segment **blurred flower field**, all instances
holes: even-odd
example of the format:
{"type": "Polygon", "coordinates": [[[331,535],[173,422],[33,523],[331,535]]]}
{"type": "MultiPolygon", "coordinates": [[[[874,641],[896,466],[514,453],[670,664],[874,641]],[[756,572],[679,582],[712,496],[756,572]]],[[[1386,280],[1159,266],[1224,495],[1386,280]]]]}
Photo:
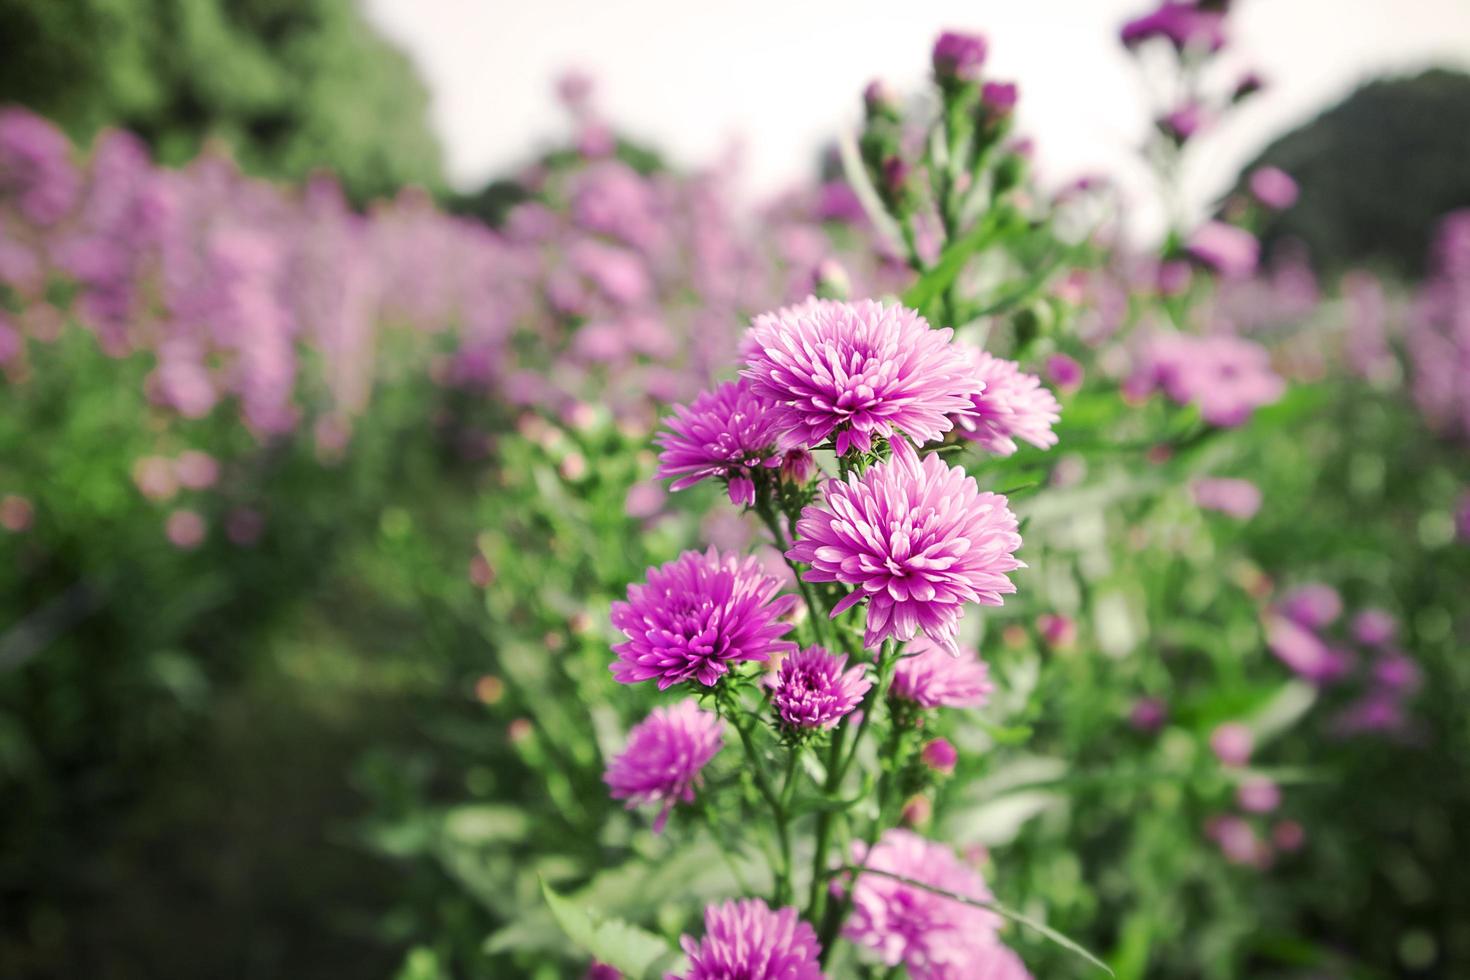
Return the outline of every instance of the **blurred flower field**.
{"type": "MultiPolygon", "coordinates": [[[[514,200],[496,224],[446,210],[418,189],[357,207],[327,173],[293,185],[245,175],[220,146],[172,168],[121,129],[81,147],[32,110],[0,108],[0,973],[9,976],[687,977],[691,978],[1452,977],[1470,973],[1470,348],[1470,209],[1424,229],[1428,271],[1420,282],[1366,268],[1320,277],[1302,249],[1262,249],[1257,232],[1309,190],[1279,167],[1256,168],[1202,222],[1176,212],[1164,241],[1143,247],[1123,234],[1125,204],[1104,177],[1044,191],[1013,117],[1021,92],[986,68],[990,37],[943,32],[924,92],[865,89],[861,131],[842,135],[820,177],[756,207],[734,194],[729,166],[684,173],[628,152],[582,75],[561,81],[570,138],[516,176],[514,200]]],[[[1218,123],[1263,88],[1224,69],[1228,4],[1169,2],[1122,27],[1119,40],[1163,83],[1146,157],[1168,196],[1218,123]]]]}

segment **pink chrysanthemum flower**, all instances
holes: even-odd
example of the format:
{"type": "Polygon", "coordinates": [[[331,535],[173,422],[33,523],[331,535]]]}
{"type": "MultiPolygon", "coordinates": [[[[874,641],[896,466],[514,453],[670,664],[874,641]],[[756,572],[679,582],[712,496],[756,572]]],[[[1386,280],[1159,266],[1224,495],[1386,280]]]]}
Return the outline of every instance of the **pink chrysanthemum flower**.
{"type": "Polygon", "coordinates": [[[891,696],[925,707],[977,708],[986,704],[994,688],[989,678],[987,665],[973,649],[961,649],[956,657],[926,639],[918,639],[909,644],[895,668],[890,690],[891,696]]]}
{"type": "Polygon", "coordinates": [[[983,386],[979,392],[971,395],[971,411],[954,416],[961,435],[997,455],[1011,455],[1017,451],[1016,437],[1042,450],[1055,445],[1058,439],[1051,429],[1060,419],[1060,404],[1051,391],[1042,385],[1039,377],[1022,371],[1016,362],[996,357],[978,348],[961,347],[970,359],[983,386]]]}
{"type": "Polygon", "coordinates": [[[653,825],[654,833],[661,832],[674,805],[679,802],[693,802],[695,790],[701,783],[701,770],[722,749],[724,724],[716,714],[701,709],[693,698],[689,698],[674,704],[655,708],[645,720],[632,729],[625,750],[611,761],[603,777],[613,798],[626,800],[629,809],[648,803],[658,803],[662,807],[653,825]]]}
{"type": "Polygon", "coordinates": [[[681,490],[709,478],[725,479],[732,504],[751,506],[755,503],[754,470],[781,466],[784,456],[775,448],[779,431],[768,402],[754,392],[748,379],[740,379],[699,395],[689,406],[674,406],[674,416],[666,422],[668,430],[654,440],[661,446],[659,479],[675,478],[672,490],[681,490]]]}
{"type": "Polygon", "coordinates": [[[680,980],[823,980],[819,959],[821,947],[813,928],[799,918],[796,909],[789,907],[773,910],[761,899],[743,899],[709,907],[705,911],[705,937],[697,943],[689,934],[681,937],[681,946],[690,959],[690,970],[680,980]]]}
{"type": "Polygon", "coordinates": [[[872,649],[888,638],[909,641],[921,633],[956,656],[955,631],[966,603],[1002,605],[1002,595],[1016,591],[1006,573],[1024,566],[1012,554],[1021,544],[1016,518],[1001,495],[981,491],[963,469],[949,467],[934,453],[921,461],[906,440],[894,440],[892,458],[845,482],[830,479],[822,486],[823,502],[806,507],[797,526],[798,539],[786,557],[812,565],[802,578],[815,582],[840,582],[855,588],[833,608],[833,617],[867,599],[865,645],[872,649]]]}
{"type": "Polygon", "coordinates": [[[1312,582],[1297,587],[1288,592],[1279,603],[1279,611],[1291,620],[1308,629],[1319,630],[1333,623],[1342,614],[1343,604],[1340,594],[1326,583],[1312,582]]]}
{"type": "Polygon", "coordinates": [[[771,682],[771,700],[778,714],[786,724],[795,728],[830,728],[858,705],[872,684],[862,664],[845,670],[847,655],[836,655],[818,646],[812,646],[782,659],[779,669],[771,682]]]}
{"type": "MultiPolygon", "coordinates": [[[[852,911],[843,933],[850,940],[873,951],[888,966],[904,965],[912,977],[965,977],[990,975],[974,970],[1003,948],[996,933],[1002,919],[992,912],[880,874],[861,874],[854,885],[852,911]]],[[[854,844],[854,864],[910,879],[980,901],[991,901],[992,895],[977,871],[961,863],[950,849],[905,829],[890,829],[866,855],[862,843],[854,844]]]]}
{"type": "Polygon", "coordinates": [[[1276,402],[1285,391],[1285,383],[1272,369],[1268,352],[1258,344],[1242,338],[1222,335],[1199,337],[1177,334],[1164,334],[1151,337],[1142,352],[1136,369],[1124,384],[1125,393],[1135,396],[1144,396],[1160,388],[1177,404],[1197,404],[1202,418],[1212,425],[1229,428],[1243,424],[1257,408],[1276,402]]]}
{"type": "Polygon", "coordinates": [[[968,362],[951,340],[951,329],[932,330],[920,315],[902,306],[885,306],[870,300],[854,303],[812,299],[756,318],[744,344],[747,355],[745,374],[758,392],[776,405],[772,413],[783,432],[782,449],[814,448],[831,436],[840,455],[852,448],[867,453],[875,435],[890,436],[898,428],[920,443],[936,440],[952,427],[950,416],[970,410],[970,395],[980,387],[968,362]]]}
{"type": "Polygon", "coordinates": [[[649,571],[646,584],[629,586],[628,601],[613,603],[610,622],[628,638],[612,648],[619,657],[609,668],[621,684],[656,679],[661,690],[688,679],[712,687],[733,662],[768,660],[773,654],[793,652],[797,645],[781,639],[793,626],[780,620],[798,600],[794,595],[777,596],[779,580],[766,575],[756,556],[721,555],[713,546],[705,554],[689,550],[670,562],[649,571]]]}

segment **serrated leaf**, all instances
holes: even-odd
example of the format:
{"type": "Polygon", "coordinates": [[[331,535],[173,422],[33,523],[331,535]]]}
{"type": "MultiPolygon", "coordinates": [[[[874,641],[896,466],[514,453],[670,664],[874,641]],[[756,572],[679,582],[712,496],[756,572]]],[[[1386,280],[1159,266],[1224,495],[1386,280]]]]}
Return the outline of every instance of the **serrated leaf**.
{"type": "Polygon", "coordinates": [[[616,968],[629,977],[656,979],[679,958],[680,954],[661,937],[616,918],[604,917],[600,912],[580,906],[558,894],[543,879],[541,883],[542,894],[556,921],[568,938],[592,958],[616,968]]]}

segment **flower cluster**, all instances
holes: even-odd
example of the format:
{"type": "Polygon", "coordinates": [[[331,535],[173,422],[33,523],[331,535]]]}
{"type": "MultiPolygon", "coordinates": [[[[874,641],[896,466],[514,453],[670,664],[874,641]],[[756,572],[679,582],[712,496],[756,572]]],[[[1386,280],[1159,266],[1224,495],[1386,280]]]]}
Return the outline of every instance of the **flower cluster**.
{"type": "Polygon", "coordinates": [[[1138,398],[1160,389],[1176,403],[1197,405],[1203,419],[1213,426],[1237,427],[1247,421],[1255,410],[1278,401],[1285,391],[1285,382],[1272,369],[1268,352],[1261,346],[1244,338],[1222,335],[1200,337],[1181,334],[1159,334],[1149,339],[1141,352],[1134,372],[1125,383],[1126,393],[1138,398]]]}

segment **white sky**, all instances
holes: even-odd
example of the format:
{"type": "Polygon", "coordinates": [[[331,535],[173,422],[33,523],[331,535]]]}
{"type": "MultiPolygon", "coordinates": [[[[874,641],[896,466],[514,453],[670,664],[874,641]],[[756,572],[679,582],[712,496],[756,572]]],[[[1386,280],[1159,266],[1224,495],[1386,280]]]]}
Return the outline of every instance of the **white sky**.
{"type": "MultiPolygon", "coordinates": [[[[811,173],[817,148],[839,128],[858,123],[860,88],[875,76],[908,90],[923,81],[932,39],[945,27],[983,32],[990,38],[989,72],[1020,82],[1019,129],[1035,137],[1041,174],[1055,184],[1090,171],[1111,174],[1142,203],[1152,196],[1134,153],[1149,123],[1141,77],[1115,40],[1119,23],[1152,7],[1156,0],[703,0],[363,0],[370,19],[407,49],[431,89],[433,123],[446,148],[448,173],[455,186],[469,189],[527,159],[532,151],[564,133],[565,121],[552,93],[552,79],[573,65],[598,79],[597,102],[618,129],[657,146],[680,164],[711,163],[739,140],[745,191],[763,196],[811,173]]],[[[1470,0],[1236,0],[1227,78],[1250,66],[1265,75],[1272,87],[1209,136],[1196,151],[1188,187],[1191,202],[1202,208],[1265,143],[1374,76],[1441,63],[1470,69],[1470,0]]],[[[1142,225],[1155,222],[1145,206],[1142,225]]]]}

